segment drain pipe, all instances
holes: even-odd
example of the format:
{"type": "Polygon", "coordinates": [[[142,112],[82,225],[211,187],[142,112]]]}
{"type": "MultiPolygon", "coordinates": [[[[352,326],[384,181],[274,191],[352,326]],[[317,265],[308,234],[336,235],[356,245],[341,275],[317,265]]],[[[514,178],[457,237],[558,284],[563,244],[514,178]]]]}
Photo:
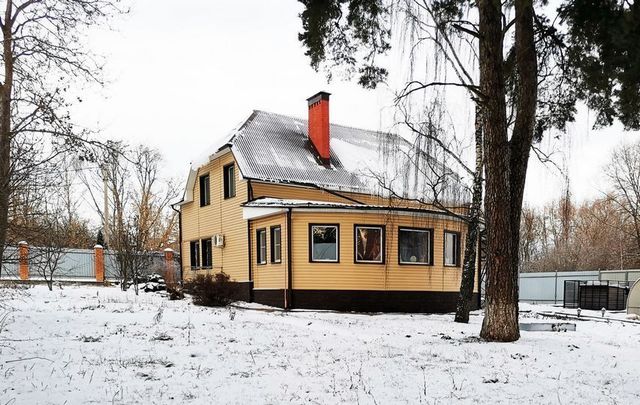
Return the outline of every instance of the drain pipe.
{"type": "Polygon", "coordinates": [[[287,288],[285,294],[285,309],[290,309],[293,307],[292,298],[292,265],[291,260],[292,254],[291,250],[292,240],[292,230],[291,225],[292,221],[291,218],[292,208],[288,208],[287,213],[287,278],[287,288]]]}
{"type": "Polygon", "coordinates": [[[180,271],[180,280],[182,283],[183,279],[183,254],[182,249],[183,251],[182,242],[182,221],[181,210],[177,210],[174,206],[174,204],[170,204],[170,207],[178,214],[179,230],[179,243],[180,265],[179,264],[180,271]]]}

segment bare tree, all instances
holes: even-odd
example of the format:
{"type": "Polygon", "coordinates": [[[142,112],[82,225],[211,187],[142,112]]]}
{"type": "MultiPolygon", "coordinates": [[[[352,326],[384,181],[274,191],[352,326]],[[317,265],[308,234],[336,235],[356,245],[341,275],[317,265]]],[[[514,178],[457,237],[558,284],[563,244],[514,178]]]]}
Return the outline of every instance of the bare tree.
{"type": "Polygon", "coordinates": [[[112,247],[115,253],[115,263],[121,279],[121,286],[123,290],[127,290],[130,282],[133,286],[137,296],[140,278],[152,265],[152,258],[142,242],[140,238],[142,233],[138,227],[139,221],[137,216],[135,215],[125,221],[119,233],[115,234],[112,240],[112,247]]]}
{"type": "MultiPolygon", "coordinates": [[[[44,166],[50,165],[69,152],[77,152],[87,146],[98,143],[89,140],[89,131],[73,125],[69,112],[70,101],[78,94],[71,94],[70,84],[81,81],[101,84],[101,66],[84,46],[81,34],[85,28],[103,23],[111,16],[122,11],[116,6],[117,0],[5,0],[0,16],[0,29],[2,33],[2,72],[0,78],[0,265],[2,260],[9,224],[10,202],[20,184],[33,177],[32,173],[44,166]]],[[[89,150],[84,157],[91,158],[89,150]]]]}
{"type": "Polygon", "coordinates": [[[607,175],[612,184],[613,191],[611,197],[623,215],[630,225],[630,231],[629,236],[635,242],[637,250],[640,251],[640,142],[629,145],[625,145],[616,150],[613,154],[611,161],[606,170],[607,175]]]}
{"type": "Polygon", "coordinates": [[[50,213],[41,220],[38,228],[41,233],[37,241],[37,246],[29,248],[29,266],[40,276],[44,279],[50,291],[52,291],[54,278],[59,273],[61,262],[66,252],[66,226],[60,219],[59,213],[50,213]]]}
{"type": "MultiPolygon", "coordinates": [[[[482,213],[483,183],[483,167],[484,163],[482,125],[482,110],[480,105],[476,105],[475,118],[475,170],[473,174],[472,193],[472,200],[470,206],[468,217],[468,223],[463,263],[463,269],[461,279],[460,293],[457,303],[455,321],[462,323],[468,323],[475,280],[475,276],[479,254],[478,250],[480,238],[482,213]]],[[[478,290],[478,295],[482,292],[478,290]]]]}
{"type": "MultiPolygon", "coordinates": [[[[152,263],[150,252],[163,248],[167,242],[167,230],[171,228],[164,221],[166,212],[173,212],[169,211],[170,203],[178,196],[178,189],[175,183],[170,181],[166,182],[162,185],[159,176],[159,167],[162,157],[158,151],[140,145],[132,152],[131,169],[136,180],[129,184],[130,190],[123,189],[125,196],[114,196],[114,203],[120,204],[120,208],[116,211],[116,224],[112,246],[116,253],[116,258],[121,274],[128,275],[132,281],[137,295],[139,279],[143,272],[149,269],[152,263]],[[127,199],[130,203],[127,207],[127,199]]],[[[126,283],[127,277],[123,277],[126,283]]]]}
{"type": "MultiPolygon", "coordinates": [[[[474,289],[480,228],[483,214],[482,205],[484,186],[484,163],[483,108],[478,85],[476,61],[478,57],[476,43],[463,35],[465,30],[474,29],[474,23],[460,19],[456,27],[468,27],[460,30],[455,29],[456,24],[451,25],[444,21],[436,4],[427,1],[407,0],[396,0],[395,5],[397,19],[401,21],[402,29],[406,30],[405,37],[405,47],[410,59],[410,78],[396,97],[397,104],[409,105],[416,104],[415,99],[426,100],[437,105],[445,103],[445,93],[437,88],[452,86],[465,90],[475,106],[474,117],[474,134],[457,134],[452,130],[442,132],[420,131],[412,122],[411,113],[404,112],[403,123],[428,144],[428,150],[440,149],[449,164],[466,178],[467,193],[463,196],[459,196],[454,203],[468,207],[465,212],[455,211],[467,222],[467,227],[460,290],[456,308],[455,322],[468,322],[474,289]],[[472,145],[471,149],[475,155],[465,159],[465,142],[470,139],[472,145]],[[424,71],[415,72],[418,65],[424,60],[428,79],[423,79],[424,71]],[[475,165],[469,164],[465,161],[473,161],[475,165]],[[462,61],[473,61],[469,64],[462,61]]],[[[435,199],[435,206],[442,205],[435,199]]]]}
{"type": "Polygon", "coordinates": [[[600,198],[577,205],[571,204],[571,209],[567,210],[567,203],[564,198],[553,201],[538,209],[529,208],[524,211],[521,231],[522,249],[522,271],[527,272],[618,269],[637,268],[640,264],[640,249],[637,244],[633,222],[624,210],[620,209],[619,204],[611,194],[600,198]]]}
{"type": "Polygon", "coordinates": [[[138,239],[141,246],[148,250],[161,250],[169,245],[176,222],[176,213],[170,209],[171,202],[175,200],[179,194],[180,190],[178,183],[170,179],[166,180],[161,178],[159,172],[162,156],[157,150],[143,146],[139,146],[133,152],[133,164],[136,182],[133,187],[133,201],[138,223],[136,228],[139,234],[138,239]]]}
{"type": "Polygon", "coordinates": [[[173,241],[176,220],[175,213],[170,208],[170,203],[179,195],[179,188],[176,182],[162,178],[160,172],[162,157],[158,151],[144,146],[139,146],[130,151],[123,143],[111,143],[109,150],[102,154],[99,159],[100,169],[81,173],[81,178],[87,188],[91,202],[103,221],[105,233],[109,236],[109,250],[114,252],[114,258],[123,290],[132,282],[136,290],[139,276],[151,267],[150,253],[168,247],[173,241]],[[106,192],[106,207],[102,197],[102,192],[106,192]]]}

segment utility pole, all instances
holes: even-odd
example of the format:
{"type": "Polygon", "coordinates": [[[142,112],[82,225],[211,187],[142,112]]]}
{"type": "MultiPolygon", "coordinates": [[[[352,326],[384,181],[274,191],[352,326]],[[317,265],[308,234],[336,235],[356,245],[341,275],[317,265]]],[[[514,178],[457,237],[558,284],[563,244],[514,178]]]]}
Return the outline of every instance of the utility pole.
{"type": "Polygon", "coordinates": [[[109,190],[107,175],[107,171],[104,164],[99,167],[101,168],[103,183],[103,193],[104,197],[103,206],[103,231],[104,242],[107,247],[111,246],[110,245],[109,230],[109,200],[108,196],[109,190]]]}

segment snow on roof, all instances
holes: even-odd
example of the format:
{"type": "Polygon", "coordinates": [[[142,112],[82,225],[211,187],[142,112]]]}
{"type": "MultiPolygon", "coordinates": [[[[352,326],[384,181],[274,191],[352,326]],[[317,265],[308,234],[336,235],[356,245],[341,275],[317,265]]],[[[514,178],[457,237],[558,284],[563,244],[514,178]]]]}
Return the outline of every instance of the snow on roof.
{"type": "Polygon", "coordinates": [[[378,211],[399,212],[403,211],[415,213],[421,213],[426,215],[445,216],[461,219],[458,216],[445,210],[440,210],[435,208],[429,209],[413,207],[391,207],[387,205],[359,204],[340,203],[334,202],[309,200],[291,199],[283,199],[268,197],[262,197],[243,204],[242,206],[248,208],[300,208],[347,209],[378,211]]]}
{"type": "MultiPolygon", "coordinates": [[[[308,120],[256,110],[227,136],[206,151],[199,160],[194,160],[187,187],[193,189],[197,168],[205,164],[228,145],[233,153],[243,178],[280,183],[307,184],[331,190],[356,192],[387,196],[391,194],[405,198],[433,199],[434,187],[450,187],[445,198],[450,201],[461,201],[459,178],[443,165],[433,164],[434,160],[422,149],[395,134],[361,129],[334,124],[330,128],[330,165],[324,165],[319,162],[308,138],[308,120]],[[444,171],[453,176],[443,176],[444,171]],[[432,163],[425,166],[424,162],[432,163]]],[[[184,201],[191,201],[189,188],[184,201]]]]}
{"type": "Polygon", "coordinates": [[[355,206],[355,204],[338,203],[322,201],[292,199],[282,199],[266,197],[265,198],[261,198],[248,202],[243,205],[246,207],[330,207],[342,207],[355,206]]]}
{"type": "Polygon", "coordinates": [[[240,122],[230,131],[224,136],[216,140],[208,147],[198,153],[191,162],[191,169],[197,171],[197,169],[205,165],[219,152],[226,146],[229,146],[231,142],[246,122],[250,119],[253,113],[240,122]]]}

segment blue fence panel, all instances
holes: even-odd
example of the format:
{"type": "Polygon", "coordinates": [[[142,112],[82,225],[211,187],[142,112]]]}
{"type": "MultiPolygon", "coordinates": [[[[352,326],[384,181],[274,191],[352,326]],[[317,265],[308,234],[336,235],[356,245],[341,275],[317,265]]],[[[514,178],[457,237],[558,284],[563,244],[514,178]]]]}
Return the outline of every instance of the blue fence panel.
{"type": "MultiPolygon", "coordinates": [[[[60,281],[95,281],[95,249],[66,249],[60,253],[37,247],[29,247],[29,280],[43,280],[45,275],[51,269],[46,265],[57,259],[57,264],[53,274],[53,279],[60,281]]],[[[7,280],[19,280],[18,248],[14,246],[7,246],[3,256],[2,272],[0,275],[0,279],[7,280]]],[[[145,268],[141,271],[141,275],[146,275],[154,273],[165,274],[165,261],[163,252],[151,252],[146,254],[149,259],[145,268]]],[[[120,281],[120,273],[117,262],[117,253],[105,249],[104,254],[105,277],[108,281],[120,281]]],[[[179,255],[174,255],[175,260],[179,260],[179,255]]]]}
{"type": "Polygon", "coordinates": [[[19,279],[18,251],[16,247],[11,246],[7,246],[4,251],[2,269],[0,276],[0,279],[11,280],[15,280],[19,279]]]}
{"type": "Polygon", "coordinates": [[[47,252],[46,248],[31,247],[29,251],[29,267],[30,279],[42,279],[46,276],[48,279],[51,268],[46,266],[47,261],[57,260],[56,268],[53,271],[53,279],[63,281],[67,280],[72,281],[74,280],[81,281],[95,280],[94,257],[94,251],[91,249],[66,249],[59,255],[56,253],[47,252]]]}
{"type": "Polygon", "coordinates": [[[117,263],[117,257],[116,253],[106,250],[105,249],[104,253],[105,279],[112,281],[116,281],[120,279],[120,274],[117,263]]]}

